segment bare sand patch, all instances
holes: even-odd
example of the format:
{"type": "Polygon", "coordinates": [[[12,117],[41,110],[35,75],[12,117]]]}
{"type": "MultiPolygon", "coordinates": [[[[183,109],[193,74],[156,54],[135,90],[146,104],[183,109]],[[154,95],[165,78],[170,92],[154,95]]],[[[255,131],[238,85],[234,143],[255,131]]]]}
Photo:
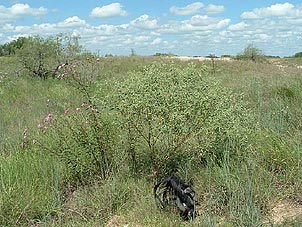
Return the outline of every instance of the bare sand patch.
{"type": "Polygon", "coordinates": [[[271,218],[274,224],[278,225],[282,224],[285,220],[293,220],[299,217],[302,217],[302,205],[295,202],[291,200],[283,200],[276,204],[276,206],[272,209],[271,218]]]}
{"type": "MultiPolygon", "coordinates": [[[[177,59],[183,61],[188,61],[195,60],[199,61],[212,60],[212,59],[208,57],[204,57],[198,56],[199,57],[189,56],[171,56],[173,57],[168,57],[170,58],[177,59]]],[[[229,57],[224,57],[220,58],[214,58],[215,62],[216,60],[223,61],[232,61],[234,60],[229,57]]]]}

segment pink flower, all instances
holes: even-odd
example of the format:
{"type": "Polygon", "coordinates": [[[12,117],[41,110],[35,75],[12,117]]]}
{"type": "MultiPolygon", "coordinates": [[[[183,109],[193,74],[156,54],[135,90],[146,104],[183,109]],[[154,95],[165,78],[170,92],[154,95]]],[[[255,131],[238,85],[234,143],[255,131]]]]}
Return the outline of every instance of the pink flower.
{"type": "Polygon", "coordinates": [[[48,114],[46,118],[45,117],[44,122],[50,122],[52,119],[52,115],[50,114],[48,114]]]}

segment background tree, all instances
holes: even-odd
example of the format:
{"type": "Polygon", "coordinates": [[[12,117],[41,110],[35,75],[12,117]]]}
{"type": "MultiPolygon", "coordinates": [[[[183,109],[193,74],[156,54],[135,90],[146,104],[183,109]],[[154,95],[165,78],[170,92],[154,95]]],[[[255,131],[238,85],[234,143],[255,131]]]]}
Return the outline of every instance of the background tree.
{"type": "Polygon", "coordinates": [[[293,57],[296,58],[302,58],[302,52],[299,52],[295,53],[293,57]]]}
{"type": "Polygon", "coordinates": [[[263,52],[252,44],[249,44],[243,51],[243,52],[237,55],[236,58],[236,59],[241,60],[246,60],[256,62],[263,62],[265,59],[263,52]]]}
{"type": "Polygon", "coordinates": [[[39,36],[30,37],[25,39],[25,41],[22,46],[17,52],[18,57],[24,68],[30,75],[45,79],[50,76],[54,77],[57,71],[59,65],[68,63],[69,59],[73,59],[81,50],[81,47],[78,42],[79,37],[71,37],[61,34],[55,37],[50,37],[45,39],[39,36]]]}
{"type": "Polygon", "coordinates": [[[11,55],[15,54],[18,49],[21,49],[25,42],[27,38],[25,37],[18,37],[18,39],[12,41],[4,44],[2,45],[0,45],[0,56],[4,56],[11,55]]]}

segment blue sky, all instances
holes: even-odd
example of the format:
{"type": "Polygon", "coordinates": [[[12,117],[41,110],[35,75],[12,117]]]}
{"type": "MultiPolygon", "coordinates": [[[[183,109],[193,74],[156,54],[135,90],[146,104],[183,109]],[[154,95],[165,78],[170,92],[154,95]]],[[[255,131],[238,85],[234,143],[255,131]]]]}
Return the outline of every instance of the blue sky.
{"type": "Polygon", "coordinates": [[[82,1],[76,0],[0,0],[0,44],[6,43],[20,36],[40,35],[45,36],[54,35],[61,33],[80,36],[80,42],[88,50],[94,52],[99,51],[100,54],[129,55],[133,48],[138,55],[151,55],[157,52],[172,53],[179,55],[202,55],[214,54],[218,55],[227,54],[236,54],[240,52],[250,43],[263,50],[266,55],[274,55],[287,56],[302,51],[302,2],[294,0],[288,1],[258,0],[216,0],[212,1],[166,0],[127,0],[114,1],[86,0],[82,1]]]}

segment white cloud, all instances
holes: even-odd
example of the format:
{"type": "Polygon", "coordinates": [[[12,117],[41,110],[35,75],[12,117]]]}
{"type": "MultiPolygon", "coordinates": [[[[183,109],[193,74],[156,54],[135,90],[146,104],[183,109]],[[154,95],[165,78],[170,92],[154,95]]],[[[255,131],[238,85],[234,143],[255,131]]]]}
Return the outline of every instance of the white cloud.
{"type": "Polygon", "coordinates": [[[279,4],[271,5],[270,7],[262,8],[257,8],[252,11],[244,12],[241,14],[241,18],[244,19],[259,19],[269,17],[276,17],[302,15],[301,9],[295,9],[294,5],[293,5],[289,3],[285,3],[283,4],[279,4]]]}
{"type": "Polygon", "coordinates": [[[127,14],[127,13],[124,9],[123,11],[123,6],[119,3],[111,3],[111,4],[100,7],[97,7],[92,10],[90,14],[91,17],[96,18],[107,17],[122,16],[126,16],[127,14]]]}
{"type": "Polygon", "coordinates": [[[195,15],[188,20],[178,21],[171,21],[168,23],[163,25],[159,28],[159,32],[163,34],[171,33],[172,34],[190,34],[190,37],[191,36],[197,32],[201,32],[205,34],[213,31],[222,29],[227,26],[230,22],[231,20],[227,18],[228,19],[222,19],[210,17],[206,15],[195,15]]]}
{"type": "Polygon", "coordinates": [[[141,16],[130,22],[130,25],[136,28],[144,29],[148,29],[150,30],[158,28],[159,25],[157,20],[156,19],[152,19],[149,15],[145,14],[141,16]]]}
{"type": "Polygon", "coordinates": [[[74,17],[70,17],[66,19],[62,22],[60,22],[56,25],[59,27],[64,27],[62,28],[71,27],[78,27],[85,26],[88,24],[85,22],[86,21],[81,19],[77,16],[72,16],[74,17]]]}
{"type": "Polygon", "coordinates": [[[162,39],[160,38],[155,38],[151,43],[151,45],[156,45],[161,43],[162,41],[162,39]]]}
{"type": "Polygon", "coordinates": [[[254,38],[256,38],[262,41],[267,41],[271,39],[273,37],[267,34],[258,34],[254,36],[256,37],[254,38]]]}
{"type": "Polygon", "coordinates": [[[2,5],[0,5],[0,23],[12,22],[21,19],[26,16],[33,16],[38,17],[44,15],[48,13],[48,11],[47,9],[43,7],[35,8],[30,7],[28,4],[25,4],[17,3],[8,8],[2,5]]]}
{"type": "Polygon", "coordinates": [[[150,39],[150,37],[146,36],[138,36],[133,39],[137,42],[141,42],[146,41],[150,39]]]}
{"type": "Polygon", "coordinates": [[[225,26],[226,26],[230,23],[230,19],[221,19],[210,17],[206,15],[194,15],[190,20],[186,21],[187,23],[197,28],[204,27],[207,29],[220,29],[225,26]]]}
{"type": "Polygon", "coordinates": [[[43,7],[36,8],[32,8],[27,4],[14,4],[10,9],[10,13],[12,13],[14,15],[29,15],[38,16],[45,15],[47,13],[47,9],[43,7]]]}
{"type": "Polygon", "coordinates": [[[224,6],[220,5],[215,5],[211,4],[209,5],[205,8],[205,12],[208,14],[218,14],[224,12],[225,9],[224,6]]]}
{"type": "Polygon", "coordinates": [[[229,26],[228,29],[234,31],[244,30],[247,26],[248,25],[244,22],[242,22],[232,25],[229,26]]]}
{"type": "Polygon", "coordinates": [[[210,16],[204,15],[196,15],[192,17],[191,18],[191,19],[187,21],[189,24],[194,25],[203,25],[205,26],[210,24],[214,22],[215,21],[217,20],[213,18],[208,17],[210,16]]]}
{"type": "Polygon", "coordinates": [[[199,10],[205,5],[201,2],[197,2],[190,4],[184,7],[178,7],[174,6],[170,7],[170,12],[177,15],[189,15],[194,14],[199,12],[199,10]]]}
{"type": "Polygon", "coordinates": [[[2,27],[3,30],[6,31],[13,31],[14,28],[15,27],[10,24],[4,24],[2,27]]]}

